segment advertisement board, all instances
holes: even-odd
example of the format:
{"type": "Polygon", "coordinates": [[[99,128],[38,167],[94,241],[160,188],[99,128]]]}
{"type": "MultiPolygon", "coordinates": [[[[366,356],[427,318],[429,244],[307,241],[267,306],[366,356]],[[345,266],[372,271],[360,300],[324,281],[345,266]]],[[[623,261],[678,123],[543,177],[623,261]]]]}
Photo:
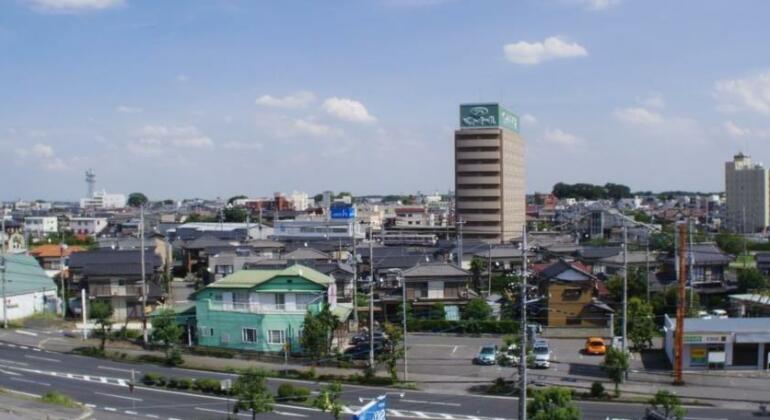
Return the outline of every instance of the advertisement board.
{"type": "Polygon", "coordinates": [[[330,215],[331,219],[352,219],[356,217],[356,208],[351,205],[335,205],[330,208],[330,215]]]}
{"type": "Polygon", "coordinates": [[[499,105],[495,103],[489,103],[485,104],[465,104],[460,106],[460,128],[495,128],[502,127],[517,132],[519,131],[519,121],[518,116],[499,105]]]}

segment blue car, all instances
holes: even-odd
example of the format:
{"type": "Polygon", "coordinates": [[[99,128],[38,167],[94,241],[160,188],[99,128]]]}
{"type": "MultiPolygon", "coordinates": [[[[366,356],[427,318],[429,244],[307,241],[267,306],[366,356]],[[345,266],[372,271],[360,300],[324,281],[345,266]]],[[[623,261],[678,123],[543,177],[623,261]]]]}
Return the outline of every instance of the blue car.
{"type": "Polygon", "coordinates": [[[485,365],[493,365],[497,363],[497,349],[495,345],[486,345],[481,347],[474,359],[474,364],[485,365]]]}

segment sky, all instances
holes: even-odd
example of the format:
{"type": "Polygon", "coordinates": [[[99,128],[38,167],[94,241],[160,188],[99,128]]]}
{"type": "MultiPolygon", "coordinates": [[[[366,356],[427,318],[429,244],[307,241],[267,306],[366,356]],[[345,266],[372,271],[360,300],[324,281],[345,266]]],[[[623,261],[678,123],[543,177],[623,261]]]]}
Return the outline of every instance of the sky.
{"type": "Polygon", "coordinates": [[[357,195],[447,191],[453,188],[453,131],[458,127],[459,103],[499,102],[519,115],[526,146],[527,192],[550,191],[555,182],[623,183],[635,190],[724,190],[724,162],[740,151],[770,165],[770,55],[768,51],[770,2],[759,0],[726,1],[706,0],[305,0],[267,1],[207,0],[1,0],[0,5],[0,155],[0,199],[75,200],[85,195],[84,171],[95,169],[97,189],[125,193],[142,191],[152,199],[195,197],[263,196],[278,191],[350,191],[357,195]]]}

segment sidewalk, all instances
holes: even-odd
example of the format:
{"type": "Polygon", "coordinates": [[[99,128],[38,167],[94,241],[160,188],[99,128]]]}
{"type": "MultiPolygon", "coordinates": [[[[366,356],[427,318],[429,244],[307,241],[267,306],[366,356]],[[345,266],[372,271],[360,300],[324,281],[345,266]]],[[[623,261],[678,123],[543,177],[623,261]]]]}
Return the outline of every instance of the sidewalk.
{"type": "Polygon", "coordinates": [[[0,420],[22,420],[26,419],[57,420],[85,419],[91,417],[91,409],[70,408],[43,403],[30,396],[19,395],[11,392],[0,393],[0,420]]]}

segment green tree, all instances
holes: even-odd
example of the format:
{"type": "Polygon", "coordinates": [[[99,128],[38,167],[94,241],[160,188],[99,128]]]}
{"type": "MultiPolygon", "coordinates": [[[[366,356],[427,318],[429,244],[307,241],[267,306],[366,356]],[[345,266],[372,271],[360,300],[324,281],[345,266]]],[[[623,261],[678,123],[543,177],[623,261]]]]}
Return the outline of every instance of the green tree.
{"type": "Polygon", "coordinates": [[[322,319],[308,310],[305,316],[299,338],[300,343],[305,353],[317,362],[320,362],[321,358],[326,354],[327,342],[327,330],[322,319]]]}
{"type": "Polygon", "coordinates": [[[580,410],[572,401],[572,395],[570,390],[566,388],[556,387],[550,387],[545,389],[534,391],[533,400],[527,406],[527,411],[528,417],[532,420],[581,420],[581,415],[580,410]]]}
{"type": "Polygon", "coordinates": [[[385,351],[378,356],[379,361],[386,364],[388,371],[393,382],[398,381],[397,368],[398,360],[403,359],[405,351],[403,344],[402,326],[387,322],[383,324],[383,330],[389,340],[389,344],[385,351]]]}
{"type": "Polygon", "coordinates": [[[112,318],[114,311],[110,304],[107,301],[96,300],[91,303],[89,313],[90,311],[90,318],[95,320],[96,325],[99,329],[101,338],[100,349],[103,352],[105,348],[106,340],[112,328],[112,318]]]}
{"type": "Polygon", "coordinates": [[[164,347],[165,356],[167,364],[172,365],[181,364],[181,355],[175,347],[184,332],[182,327],[176,321],[175,312],[171,309],[165,309],[152,319],[152,333],[151,338],[152,342],[159,343],[164,347]]]}
{"type": "Polygon", "coordinates": [[[238,207],[233,207],[231,208],[225,208],[223,211],[223,216],[224,222],[231,223],[245,223],[249,212],[246,209],[238,207]]]}
{"type": "Polygon", "coordinates": [[[738,255],[743,252],[746,244],[744,238],[740,235],[728,233],[721,233],[716,236],[715,240],[718,246],[721,250],[729,254],[738,255]]]}
{"type": "Polygon", "coordinates": [[[482,298],[477,297],[470,300],[466,306],[463,315],[466,320],[474,320],[481,321],[489,319],[492,313],[492,309],[486,301],[482,298]]]}
{"type": "Polygon", "coordinates": [[[657,411],[661,411],[667,419],[672,417],[678,420],[682,420],[686,414],[686,410],[682,406],[680,398],[676,395],[667,390],[659,390],[649,402],[652,408],[657,411]]]}
{"type": "Polygon", "coordinates": [[[481,282],[480,280],[482,272],[486,269],[486,262],[481,258],[477,257],[473,257],[471,261],[470,268],[471,274],[472,272],[473,288],[477,291],[479,291],[481,282]]]}
{"type": "MultiPolygon", "coordinates": [[[[667,314],[671,315],[676,313],[678,298],[678,288],[674,285],[665,289],[663,293],[658,293],[652,296],[651,301],[652,306],[655,317],[658,321],[658,324],[662,323],[663,315],[667,314]]],[[[700,309],[700,298],[697,292],[693,293],[691,288],[685,291],[685,300],[688,314],[694,316],[700,309]],[[689,305],[691,301],[693,305],[689,305]]]]}
{"type": "Polygon", "coordinates": [[[604,362],[602,362],[601,367],[607,374],[610,380],[612,380],[615,386],[614,392],[616,397],[620,395],[619,384],[623,381],[626,374],[629,369],[629,354],[619,349],[613,347],[609,347],[606,353],[604,362]]]}
{"type": "MultiPolygon", "coordinates": [[[[647,282],[645,276],[645,270],[641,269],[630,269],[628,274],[627,283],[627,292],[628,298],[634,297],[645,298],[647,291],[647,282]]],[[[612,275],[606,282],[606,286],[615,302],[623,302],[623,280],[622,275],[612,275]]]]}
{"type": "Polygon", "coordinates": [[[342,391],[342,387],[337,381],[326,386],[313,401],[313,406],[325,412],[329,412],[333,416],[335,420],[340,420],[343,409],[342,403],[339,401],[342,391]]]}
{"type": "Polygon", "coordinates": [[[325,304],[317,316],[320,320],[322,326],[324,330],[326,339],[324,350],[324,354],[328,354],[331,353],[334,333],[342,324],[338,317],[332,313],[329,304],[325,304]]]}
{"type": "Polygon", "coordinates": [[[629,298],[628,305],[628,337],[633,343],[636,349],[646,349],[652,347],[652,339],[656,331],[656,326],[651,305],[643,301],[637,297],[629,298]]]}
{"type": "Polygon", "coordinates": [[[738,275],[738,284],[739,292],[744,293],[751,291],[763,291],[767,289],[768,285],[767,277],[760,272],[755,268],[748,268],[739,270],[738,275]]]}
{"type": "Polygon", "coordinates": [[[136,192],[129,194],[127,204],[132,207],[139,207],[144,205],[148,203],[148,198],[143,193],[139,192],[136,192]]]}
{"type": "Polygon", "coordinates": [[[628,198],[632,197],[632,195],[629,187],[621,184],[606,183],[604,187],[607,197],[612,199],[617,200],[624,198],[628,198]]]}
{"type": "Polygon", "coordinates": [[[267,387],[266,382],[266,375],[264,371],[255,368],[251,368],[241,373],[235,382],[232,390],[236,400],[233,411],[236,414],[243,409],[252,411],[252,419],[256,419],[256,414],[263,413],[272,412],[274,400],[267,387]]]}
{"type": "Polygon", "coordinates": [[[431,306],[429,310],[429,319],[445,319],[446,314],[445,309],[445,305],[441,302],[434,302],[431,306]]]}

